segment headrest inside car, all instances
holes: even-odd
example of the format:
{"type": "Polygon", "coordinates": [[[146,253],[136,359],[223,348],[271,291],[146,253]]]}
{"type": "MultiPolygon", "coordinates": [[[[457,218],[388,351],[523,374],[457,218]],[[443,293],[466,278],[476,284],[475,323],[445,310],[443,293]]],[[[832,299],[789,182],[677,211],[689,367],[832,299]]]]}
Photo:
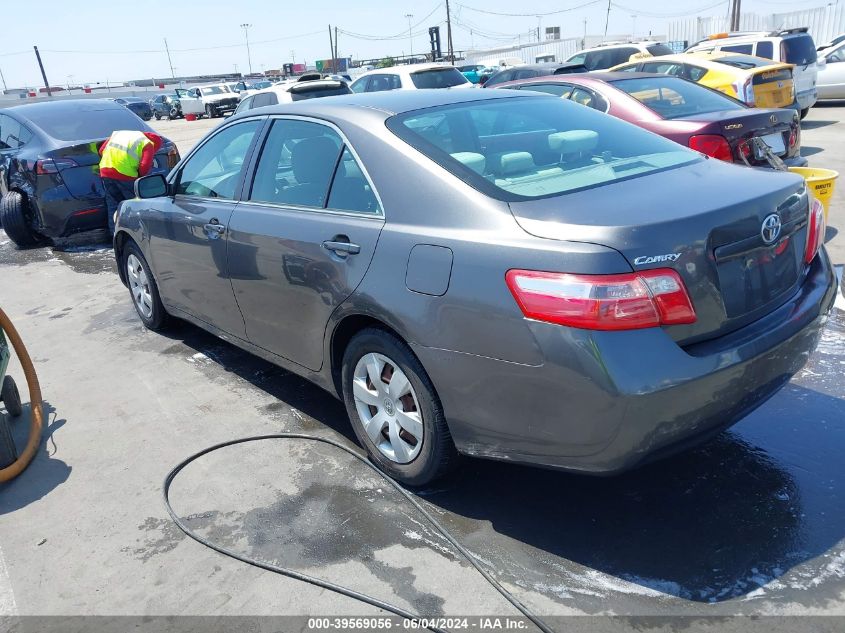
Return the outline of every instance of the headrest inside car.
{"type": "Polygon", "coordinates": [[[497,158],[498,173],[504,176],[522,173],[533,170],[536,168],[532,154],[528,152],[511,152],[500,154],[497,158]]]}
{"type": "Polygon", "coordinates": [[[569,130],[571,131],[559,132],[550,134],[548,138],[549,148],[552,150],[561,154],[575,154],[594,150],[598,144],[598,133],[591,130],[569,130]]]}
{"type": "Polygon", "coordinates": [[[483,175],[486,164],[486,159],[482,154],[473,152],[455,152],[450,155],[465,166],[479,174],[483,175]]]}

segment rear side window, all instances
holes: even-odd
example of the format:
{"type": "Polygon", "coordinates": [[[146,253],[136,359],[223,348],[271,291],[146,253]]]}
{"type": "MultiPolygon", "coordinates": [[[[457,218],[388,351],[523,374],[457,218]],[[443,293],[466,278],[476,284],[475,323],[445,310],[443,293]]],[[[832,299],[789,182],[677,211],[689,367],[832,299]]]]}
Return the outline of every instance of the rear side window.
{"type": "Polygon", "coordinates": [[[735,45],[721,46],[720,51],[731,52],[752,55],[753,48],[753,44],[737,44],[735,45]]]}
{"type": "Polygon", "coordinates": [[[598,94],[590,90],[584,89],[576,86],[569,96],[569,99],[583,105],[603,112],[607,110],[607,102],[598,94]]]}
{"type": "Polygon", "coordinates": [[[773,45],[771,41],[762,41],[757,43],[756,50],[755,52],[756,56],[765,58],[769,59],[773,59],[773,45]]]}
{"type": "Polygon", "coordinates": [[[513,80],[515,70],[504,70],[498,72],[489,79],[486,84],[487,87],[497,84],[513,80]]]}
{"type": "Polygon", "coordinates": [[[116,130],[150,131],[148,127],[134,113],[123,107],[105,106],[94,104],[81,104],[75,107],[71,116],[64,107],[55,108],[47,104],[36,104],[35,107],[28,107],[25,116],[49,136],[57,140],[68,141],[102,139],[106,139],[116,130]]]}
{"type": "Polygon", "coordinates": [[[340,210],[368,214],[380,214],[380,208],[376,197],[369,183],[356,160],[348,148],[344,149],[333,180],[327,206],[330,209],[340,210]]]}
{"type": "Polygon", "coordinates": [[[500,200],[514,201],[549,197],[572,191],[596,187],[661,171],[703,160],[699,155],[673,142],[617,119],[562,99],[518,96],[512,98],[454,104],[396,115],[387,120],[388,128],[419,151],[475,188],[500,200]]]}
{"type": "Polygon", "coordinates": [[[251,108],[257,108],[265,106],[276,105],[278,101],[276,94],[271,92],[261,93],[254,95],[252,104],[251,108]]]}
{"type": "Polygon", "coordinates": [[[703,77],[707,74],[708,70],[704,68],[688,64],[685,65],[686,73],[686,78],[692,81],[697,82],[701,81],[703,77]]]}
{"type": "Polygon", "coordinates": [[[532,84],[521,86],[522,90],[529,90],[543,92],[559,97],[568,98],[573,89],[573,86],[569,84],[532,84]]]}
{"type": "Polygon", "coordinates": [[[365,77],[357,80],[351,84],[350,88],[353,93],[362,93],[364,92],[368,82],[368,78],[365,77]]]}
{"type": "Polygon", "coordinates": [[[817,62],[817,53],[813,39],[807,34],[794,36],[785,38],[781,41],[781,61],[801,66],[817,62]]]}
{"type": "Polygon", "coordinates": [[[294,205],[321,208],[325,206],[333,173],[338,162],[342,144],[340,136],[330,127],[307,121],[281,119],[274,121],[264,144],[256,170],[249,200],[284,205],[294,205]]]}
{"type": "Polygon", "coordinates": [[[415,87],[419,89],[427,89],[446,88],[464,84],[468,81],[457,68],[451,67],[416,72],[411,74],[411,79],[415,87]]]}
{"type": "Polygon", "coordinates": [[[683,67],[681,64],[673,62],[646,62],[642,64],[642,72],[649,72],[680,76],[683,72],[683,67]]]}
{"type": "Polygon", "coordinates": [[[27,144],[32,139],[32,133],[23,125],[14,119],[8,116],[0,114],[0,150],[17,149],[27,144]]]}
{"type": "Polygon", "coordinates": [[[257,131],[263,122],[256,120],[234,124],[227,127],[214,135],[206,142],[189,158],[179,174],[177,194],[212,198],[233,199],[246,159],[247,152],[257,131]]]}
{"type": "Polygon", "coordinates": [[[250,96],[241,100],[235,111],[235,113],[243,112],[252,108],[253,104],[254,96],[250,96]]]}
{"type": "Polygon", "coordinates": [[[398,75],[390,74],[377,74],[370,76],[366,89],[367,92],[376,92],[393,90],[401,88],[401,82],[398,75]]]}
{"type": "Polygon", "coordinates": [[[523,70],[517,70],[515,75],[515,79],[526,79],[536,77],[540,75],[539,71],[531,69],[525,69],[523,70]]]}

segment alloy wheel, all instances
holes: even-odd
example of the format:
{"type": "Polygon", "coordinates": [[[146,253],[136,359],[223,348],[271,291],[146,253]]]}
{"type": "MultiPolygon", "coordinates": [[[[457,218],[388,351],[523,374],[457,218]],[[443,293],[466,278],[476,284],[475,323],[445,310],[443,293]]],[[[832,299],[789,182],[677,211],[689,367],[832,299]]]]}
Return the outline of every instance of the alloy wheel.
{"type": "Polygon", "coordinates": [[[127,258],[126,265],[126,270],[132,296],[136,307],[143,317],[147,319],[151,319],[153,314],[153,300],[146,270],[141,262],[135,255],[130,253],[127,258]]]}
{"type": "Polygon", "coordinates": [[[353,395],[358,415],[368,437],[383,455],[395,463],[405,464],[414,460],[422,448],[424,430],[421,411],[416,394],[408,378],[395,362],[382,354],[370,353],[360,358],[356,365],[353,376],[353,395]]]}

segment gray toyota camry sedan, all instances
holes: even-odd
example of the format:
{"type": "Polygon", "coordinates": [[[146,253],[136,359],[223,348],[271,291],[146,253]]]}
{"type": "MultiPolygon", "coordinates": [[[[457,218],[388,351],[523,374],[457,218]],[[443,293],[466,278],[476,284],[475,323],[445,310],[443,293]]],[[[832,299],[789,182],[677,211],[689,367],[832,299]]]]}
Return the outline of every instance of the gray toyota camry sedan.
{"type": "Polygon", "coordinates": [[[359,442],[385,472],[408,485],[420,485],[446,473],[462,454],[593,473],[614,473],[699,442],[737,422],[784,385],[812,353],[835,294],[834,274],[823,246],[824,214],[797,175],[737,167],[705,156],[609,116],[554,97],[505,91],[431,90],[330,97],[247,111],[214,129],[168,175],[139,179],[136,199],[123,203],[117,222],[115,249],[121,275],[143,324],[157,331],[172,317],[184,319],[308,379],[343,399],[359,442]]]}

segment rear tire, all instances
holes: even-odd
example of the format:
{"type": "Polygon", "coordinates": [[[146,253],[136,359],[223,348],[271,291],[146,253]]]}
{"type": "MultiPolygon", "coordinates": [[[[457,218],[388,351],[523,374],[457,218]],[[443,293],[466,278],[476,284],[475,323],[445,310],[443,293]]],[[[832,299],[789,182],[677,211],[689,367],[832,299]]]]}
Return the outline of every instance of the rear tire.
{"type": "Polygon", "coordinates": [[[444,476],[457,464],[459,456],[452,440],[439,398],[423,366],[404,342],[385,330],[370,328],[362,331],[351,340],[344,354],[342,369],[342,385],[345,405],[358,441],[366,449],[371,461],[392,478],[407,486],[422,486],[444,476]],[[368,359],[374,359],[379,365],[376,370],[378,385],[370,378],[373,374],[369,370],[368,359]],[[396,392],[391,385],[397,376],[408,381],[397,381],[396,392]]]}
{"type": "Polygon", "coordinates": [[[162,118],[160,113],[158,112],[157,111],[154,115],[155,118],[158,122],[162,118]]]}
{"type": "Polygon", "coordinates": [[[22,404],[17,386],[13,378],[7,375],[3,378],[2,385],[0,389],[0,399],[4,404],[7,411],[11,417],[19,417],[22,413],[22,404]]]}
{"type": "Polygon", "coordinates": [[[810,110],[809,106],[808,108],[800,109],[800,118],[801,120],[805,119],[808,114],[810,110]]]}
{"type": "Polygon", "coordinates": [[[208,104],[210,105],[206,105],[205,109],[206,115],[209,119],[217,117],[216,116],[216,111],[215,109],[212,105],[208,104]]]}
{"type": "Polygon", "coordinates": [[[137,244],[130,240],[125,244],[121,264],[123,268],[133,303],[137,313],[146,327],[154,331],[160,331],[167,326],[169,317],[162,304],[156,283],[150,268],[137,244]]]}
{"type": "Polygon", "coordinates": [[[31,227],[30,215],[26,199],[21,193],[13,191],[5,194],[0,201],[0,223],[11,241],[20,248],[26,248],[36,246],[43,240],[31,227]]]}

